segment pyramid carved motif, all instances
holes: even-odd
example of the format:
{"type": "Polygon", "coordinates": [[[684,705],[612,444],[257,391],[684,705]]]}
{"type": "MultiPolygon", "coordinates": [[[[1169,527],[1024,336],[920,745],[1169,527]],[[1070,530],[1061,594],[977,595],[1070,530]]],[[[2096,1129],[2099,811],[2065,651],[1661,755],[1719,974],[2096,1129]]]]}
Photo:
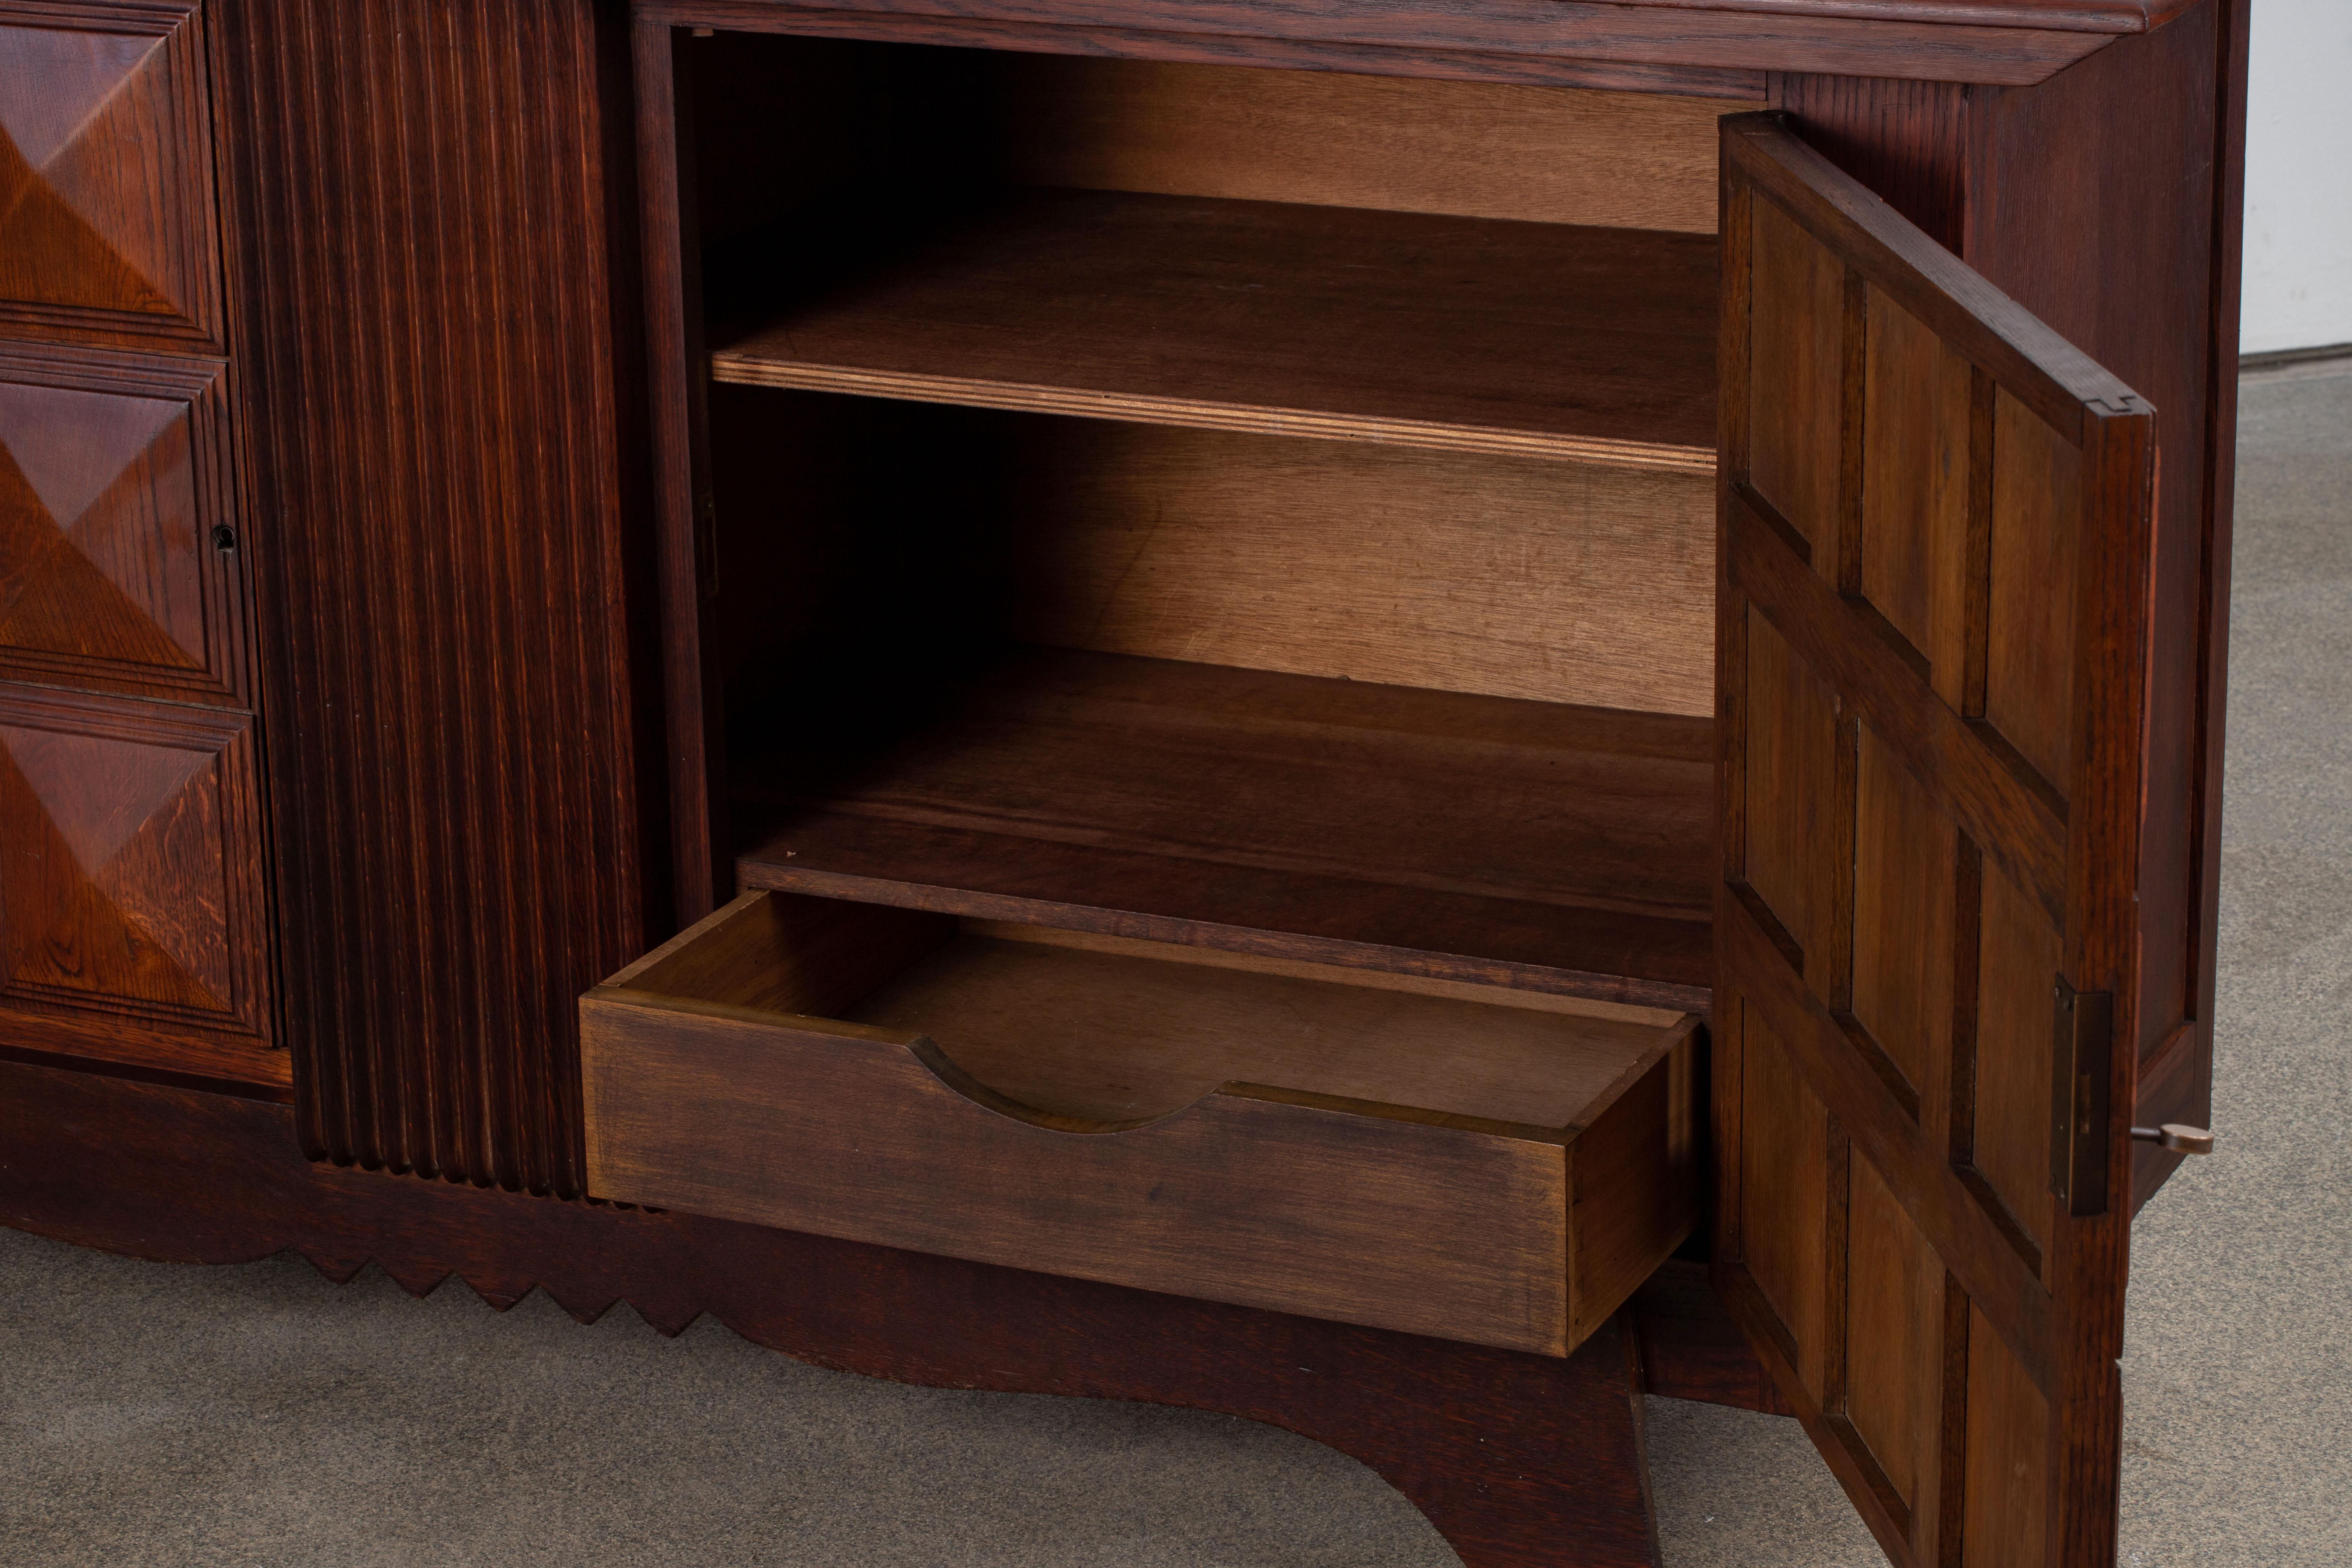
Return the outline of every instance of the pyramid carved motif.
{"type": "Polygon", "coordinates": [[[0,724],[0,840],[8,849],[0,880],[0,934],[4,934],[7,985],[222,1013],[232,991],[215,756],[182,746],[0,724]]]}
{"type": "Polygon", "coordinates": [[[187,194],[178,188],[183,161],[176,139],[172,82],[176,38],[0,25],[0,299],[26,303],[186,318],[190,312],[183,232],[187,194]]]}
{"type": "Polygon", "coordinates": [[[185,405],[166,400],[0,383],[0,646],[108,663],[194,671],[205,667],[206,617],[185,405]]]}

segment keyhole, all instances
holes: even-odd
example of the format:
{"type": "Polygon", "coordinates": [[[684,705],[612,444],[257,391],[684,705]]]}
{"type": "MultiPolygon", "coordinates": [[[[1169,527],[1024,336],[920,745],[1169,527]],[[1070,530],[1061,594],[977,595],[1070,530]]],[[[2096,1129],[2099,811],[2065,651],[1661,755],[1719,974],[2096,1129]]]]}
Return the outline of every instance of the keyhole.
{"type": "Polygon", "coordinates": [[[223,554],[232,552],[236,549],[237,540],[234,530],[226,524],[217,525],[213,529],[211,538],[214,548],[223,554]]]}

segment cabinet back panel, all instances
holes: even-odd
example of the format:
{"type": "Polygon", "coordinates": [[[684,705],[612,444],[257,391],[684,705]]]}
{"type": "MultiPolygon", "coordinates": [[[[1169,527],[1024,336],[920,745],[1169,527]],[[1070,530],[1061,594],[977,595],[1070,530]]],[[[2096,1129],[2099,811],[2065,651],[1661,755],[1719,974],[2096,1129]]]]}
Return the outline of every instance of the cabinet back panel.
{"type": "Polygon", "coordinates": [[[727,35],[694,43],[696,165],[702,237],[712,243],[777,220],[803,202],[859,185],[915,190],[990,181],[1694,233],[1717,229],[1717,119],[1754,106],[1741,101],[1588,89],[928,47],[797,37],[727,35]]]}
{"type": "Polygon", "coordinates": [[[720,595],[735,691],[772,678],[784,647],[889,626],[940,641],[987,635],[1098,651],[1592,706],[1700,716],[1712,714],[1713,479],[1705,475],[912,405],[845,396],[713,387],[722,583],[760,586],[720,595]]]}
{"type": "Polygon", "coordinates": [[[1111,652],[1594,706],[1699,715],[1712,713],[1713,482],[1710,476],[1110,423],[1037,421],[1024,429],[1013,459],[1021,495],[1006,519],[1017,594],[1011,605],[1012,630],[1022,640],[1111,652]]]}
{"type": "Polygon", "coordinates": [[[1736,101],[1557,88],[1052,56],[989,56],[986,61],[999,177],[1016,183],[1383,209],[1578,225],[1710,233],[1717,229],[1717,118],[1751,107],[1736,101]]]}

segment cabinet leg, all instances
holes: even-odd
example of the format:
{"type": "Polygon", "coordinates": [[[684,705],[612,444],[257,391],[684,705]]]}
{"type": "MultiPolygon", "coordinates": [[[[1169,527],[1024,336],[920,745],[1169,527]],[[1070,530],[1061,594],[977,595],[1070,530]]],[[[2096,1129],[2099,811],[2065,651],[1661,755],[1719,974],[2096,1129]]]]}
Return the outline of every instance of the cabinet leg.
{"type": "Polygon", "coordinates": [[[809,1362],[911,1384],[1141,1401],[1230,1414],[1294,1430],[1361,1460],[1419,1507],[1470,1568],[1653,1568],[1655,1555],[1643,1447],[1640,1361],[1629,1314],[1561,1360],[1233,1307],[677,1214],[656,1214],[312,1164],[298,1153],[289,1107],[0,1059],[0,1223],[131,1256],[187,1263],[251,1261],[294,1247],[343,1279],[371,1258],[415,1289],[457,1275],[495,1305],[510,1305],[536,1284],[583,1320],[625,1300],[656,1327],[675,1334],[707,1311],[749,1340],[809,1362]]]}

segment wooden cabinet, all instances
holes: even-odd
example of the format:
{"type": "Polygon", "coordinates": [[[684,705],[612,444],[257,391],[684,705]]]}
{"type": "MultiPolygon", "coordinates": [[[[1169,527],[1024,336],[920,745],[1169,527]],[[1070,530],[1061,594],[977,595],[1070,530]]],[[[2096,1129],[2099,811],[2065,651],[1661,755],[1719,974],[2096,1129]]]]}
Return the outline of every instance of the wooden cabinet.
{"type": "Polygon", "coordinates": [[[193,5],[132,7],[58,3],[0,12],[0,1007],[12,1046],[285,1090],[288,1058],[276,1046],[244,550],[227,365],[221,357],[221,290],[203,30],[193,5]]]}
{"type": "Polygon", "coordinates": [[[1740,0],[1276,7],[1244,0],[786,5],[764,0],[248,0],[84,5],[0,5],[0,68],[45,89],[5,99],[0,226],[43,225],[0,266],[0,946],[8,1213],[58,1235],[191,1260],[299,1247],[340,1278],[372,1256],[422,1289],[456,1270],[499,1302],[543,1283],[585,1317],[623,1298],[672,1328],[706,1310],[793,1354],[913,1381],[1159,1400],[1291,1425],[1374,1463],[1476,1564],[1649,1563],[1638,1410],[1643,1386],[1794,1414],[1895,1562],[2096,1568],[2113,1560],[2121,1319],[2131,1215],[2179,1159],[2130,1129],[2204,1120],[2209,1096],[2245,8],[2241,0],[1740,0]]]}

